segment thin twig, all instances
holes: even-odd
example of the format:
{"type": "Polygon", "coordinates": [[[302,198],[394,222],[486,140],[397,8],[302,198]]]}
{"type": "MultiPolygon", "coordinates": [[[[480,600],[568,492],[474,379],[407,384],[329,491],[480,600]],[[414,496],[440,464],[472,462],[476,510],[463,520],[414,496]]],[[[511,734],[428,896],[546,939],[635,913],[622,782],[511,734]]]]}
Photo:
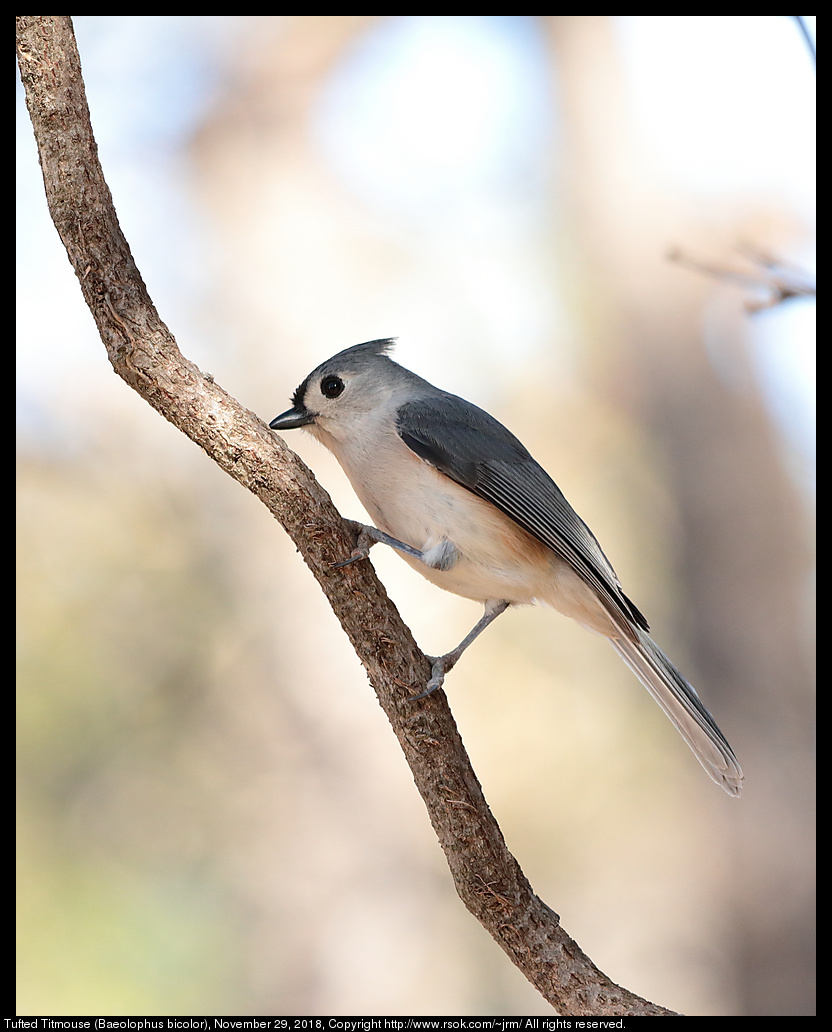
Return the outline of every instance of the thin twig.
{"type": "Polygon", "coordinates": [[[814,61],[816,62],[816,49],[815,42],[810,33],[803,16],[793,16],[797,22],[800,30],[809,49],[814,61]]]}
{"type": "Polygon", "coordinates": [[[748,312],[755,313],[775,306],[793,298],[815,296],[816,290],[814,284],[809,283],[805,273],[775,258],[751,244],[742,244],[737,249],[753,267],[748,271],[692,258],[677,248],[670,250],[667,256],[669,260],[718,280],[735,283],[761,293],[762,297],[747,300],[744,305],[748,312]]]}

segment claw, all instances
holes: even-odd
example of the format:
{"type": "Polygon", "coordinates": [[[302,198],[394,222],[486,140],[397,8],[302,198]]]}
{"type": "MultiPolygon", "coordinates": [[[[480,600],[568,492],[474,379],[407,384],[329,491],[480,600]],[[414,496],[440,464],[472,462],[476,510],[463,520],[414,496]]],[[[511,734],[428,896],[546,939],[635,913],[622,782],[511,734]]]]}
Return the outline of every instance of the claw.
{"type": "Polygon", "coordinates": [[[448,658],[447,656],[439,657],[431,657],[427,657],[432,663],[432,676],[424,691],[417,695],[412,697],[409,701],[414,702],[427,697],[443,685],[445,674],[450,667],[446,665],[444,661],[448,658]]]}
{"type": "Polygon", "coordinates": [[[344,521],[356,534],[356,546],[352,551],[347,559],[329,564],[332,569],[336,569],[343,568],[355,562],[368,558],[370,549],[375,542],[371,539],[367,533],[368,528],[356,521],[350,520],[344,521]]]}
{"type": "MultiPolygon", "coordinates": [[[[342,568],[352,563],[368,557],[370,549],[375,543],[384,543],[400,551],[419,559],[424,559],[424,555],[421,551],[410,546],[373,527],[350,520],[345,522],[357,533],[357,543],[349,558],[329,565],[334,569],[342,568]]],[[[446,562],[445,553],[440,557],[442,562],[446,562]]],[[[428,565],[437,565],[432,562],[428,565]]],[[[447,566],[439,566],[443,569],[447,566]]]]}
{"type": "Polygon", "coordinates": [[[507,609],[511,603],[504,600],[489,600],[485,605],[484,615],[471,631],[455,649],[440,657],[426,657],[432,662],[432,676],[424,691],[410,699],[411,703],[426,697],[443,685],[445,674],[453,668],[465,650],[471,643],[493,620],[507,609]]]}
{"type": "Polygon", "coordinates": [[[338,562],[330,563],[330,567],[333,569],[343,568],[355,562],[368,558],[369,554],[369,549],[363,548],[355,548],[351,554],[347,559],[338,562]]]}
{"type": "Polygon", "coordinates": [[[442,686],[444,678],[443,676],[442,680],[437,681],[435,678],[431,678],[425,690],[417,695],[411,697],[409,701],[413,702],[421,700],[427,697],[442,686]]]}

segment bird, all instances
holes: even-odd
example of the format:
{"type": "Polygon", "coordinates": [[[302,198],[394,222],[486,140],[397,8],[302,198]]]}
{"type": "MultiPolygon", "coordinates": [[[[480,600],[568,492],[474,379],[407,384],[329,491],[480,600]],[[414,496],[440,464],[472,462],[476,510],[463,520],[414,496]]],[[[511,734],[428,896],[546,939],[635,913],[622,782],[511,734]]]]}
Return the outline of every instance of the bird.
{"type": "Polygon", "coordinates": [[[270,421],[271,430],[304,429],[334,454],[374,525],[353,522],[357,543],[349,557],[332,564],[337,569],[366,558],[372,545],[381,542],[395,549],[410,566],[443,590],[483,603],[484,615],[454,650],[432,660],[431,679],[413,701],[425,698],[443,685],[445,676],[480,633],[510,606],[543,603],[605,637],[668,717],[712,780],[734,798],[740,795],[744,776],[733,750],[690,683],[650,637],[648,621],[622,589],[616,573],[592,532],[576,513],[554,481],[517,438],[493,416],[467,400],[437,388],[389,357],[397,338],[383,338],[348,347],[315,367],[295,390],[290,408],[270,421]]]}

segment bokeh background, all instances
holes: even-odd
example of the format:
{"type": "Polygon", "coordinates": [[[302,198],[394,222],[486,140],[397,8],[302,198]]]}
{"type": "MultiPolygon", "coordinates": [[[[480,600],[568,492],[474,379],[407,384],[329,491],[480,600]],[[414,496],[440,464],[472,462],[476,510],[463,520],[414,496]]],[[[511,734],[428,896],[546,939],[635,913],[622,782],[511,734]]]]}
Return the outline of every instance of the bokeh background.
{"type": "MultiPolygon", "coordinates": [[[[814,266],[815,124],[813,59],[790,17],[77,17],[75,25],[99,152],[125,233],[151,294],[185,354],[266,421],[285,408],[294,386],[324,357],[362,340],[398,335],[401,364],[490,410],[524,440],[592,528],[663,646],[698,687],[741,759],[748,787],[738,803],[712,785],[654,704],[605,643],[547,610],[512,610],[488,632],[447,680],[450,702],[491,806],[530,881],[600,968],[635,992],[687,1014],[813,1014],[813,713],[814,305],[810,298],[748,314],[760,291],[667,261],[668,251],[750,272],[749,251],[767,252],[811,280],[814,266]]],[[[356,657],[290,541],[266,511],[113,375],[46,209],[33,138],[18,83],[18,1014],[552,1014],[548,1007],[461,905],[408,770],[356,657]]],[[[439,592],[379,546],[372,561],[426,652],[453,646],[480,615],[475,604],[439,592]]],[[[288,437],[348,517],[363,515],[336,463],[300,431],[288,437]]]]}

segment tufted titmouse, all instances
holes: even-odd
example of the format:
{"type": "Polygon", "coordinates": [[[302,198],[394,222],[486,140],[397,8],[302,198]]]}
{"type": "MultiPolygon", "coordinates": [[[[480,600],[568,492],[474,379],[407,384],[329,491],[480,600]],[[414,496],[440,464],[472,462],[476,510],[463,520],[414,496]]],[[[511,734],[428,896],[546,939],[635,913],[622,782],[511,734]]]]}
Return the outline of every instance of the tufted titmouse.
{"type": "Polygon", "coordinates": [[[648,622],[622,590],[614,570],[592,534],[545,471],[505,427],[479,407],[435,387],[387,357],[395,339],[371,341],[346,349],[318,366],[293,393],[292,408],[270,421],[271,429],[282,430],[303,427],[334,453],[376,526],[357,525],[357,549],[336,568],[367,557],[371,545],[379,541],[397,549],[408,564],[441,588],[485,604],[484,616],[455,650],[433,660],[432,676],[420,699],[441,686],[445,675],[479,633],[510,605],[544,602],[607,638],[673,723],[711,778],[733,797],[740,794],[743,775],[734,753],[695,691],[647,634],[648,622]]]}

